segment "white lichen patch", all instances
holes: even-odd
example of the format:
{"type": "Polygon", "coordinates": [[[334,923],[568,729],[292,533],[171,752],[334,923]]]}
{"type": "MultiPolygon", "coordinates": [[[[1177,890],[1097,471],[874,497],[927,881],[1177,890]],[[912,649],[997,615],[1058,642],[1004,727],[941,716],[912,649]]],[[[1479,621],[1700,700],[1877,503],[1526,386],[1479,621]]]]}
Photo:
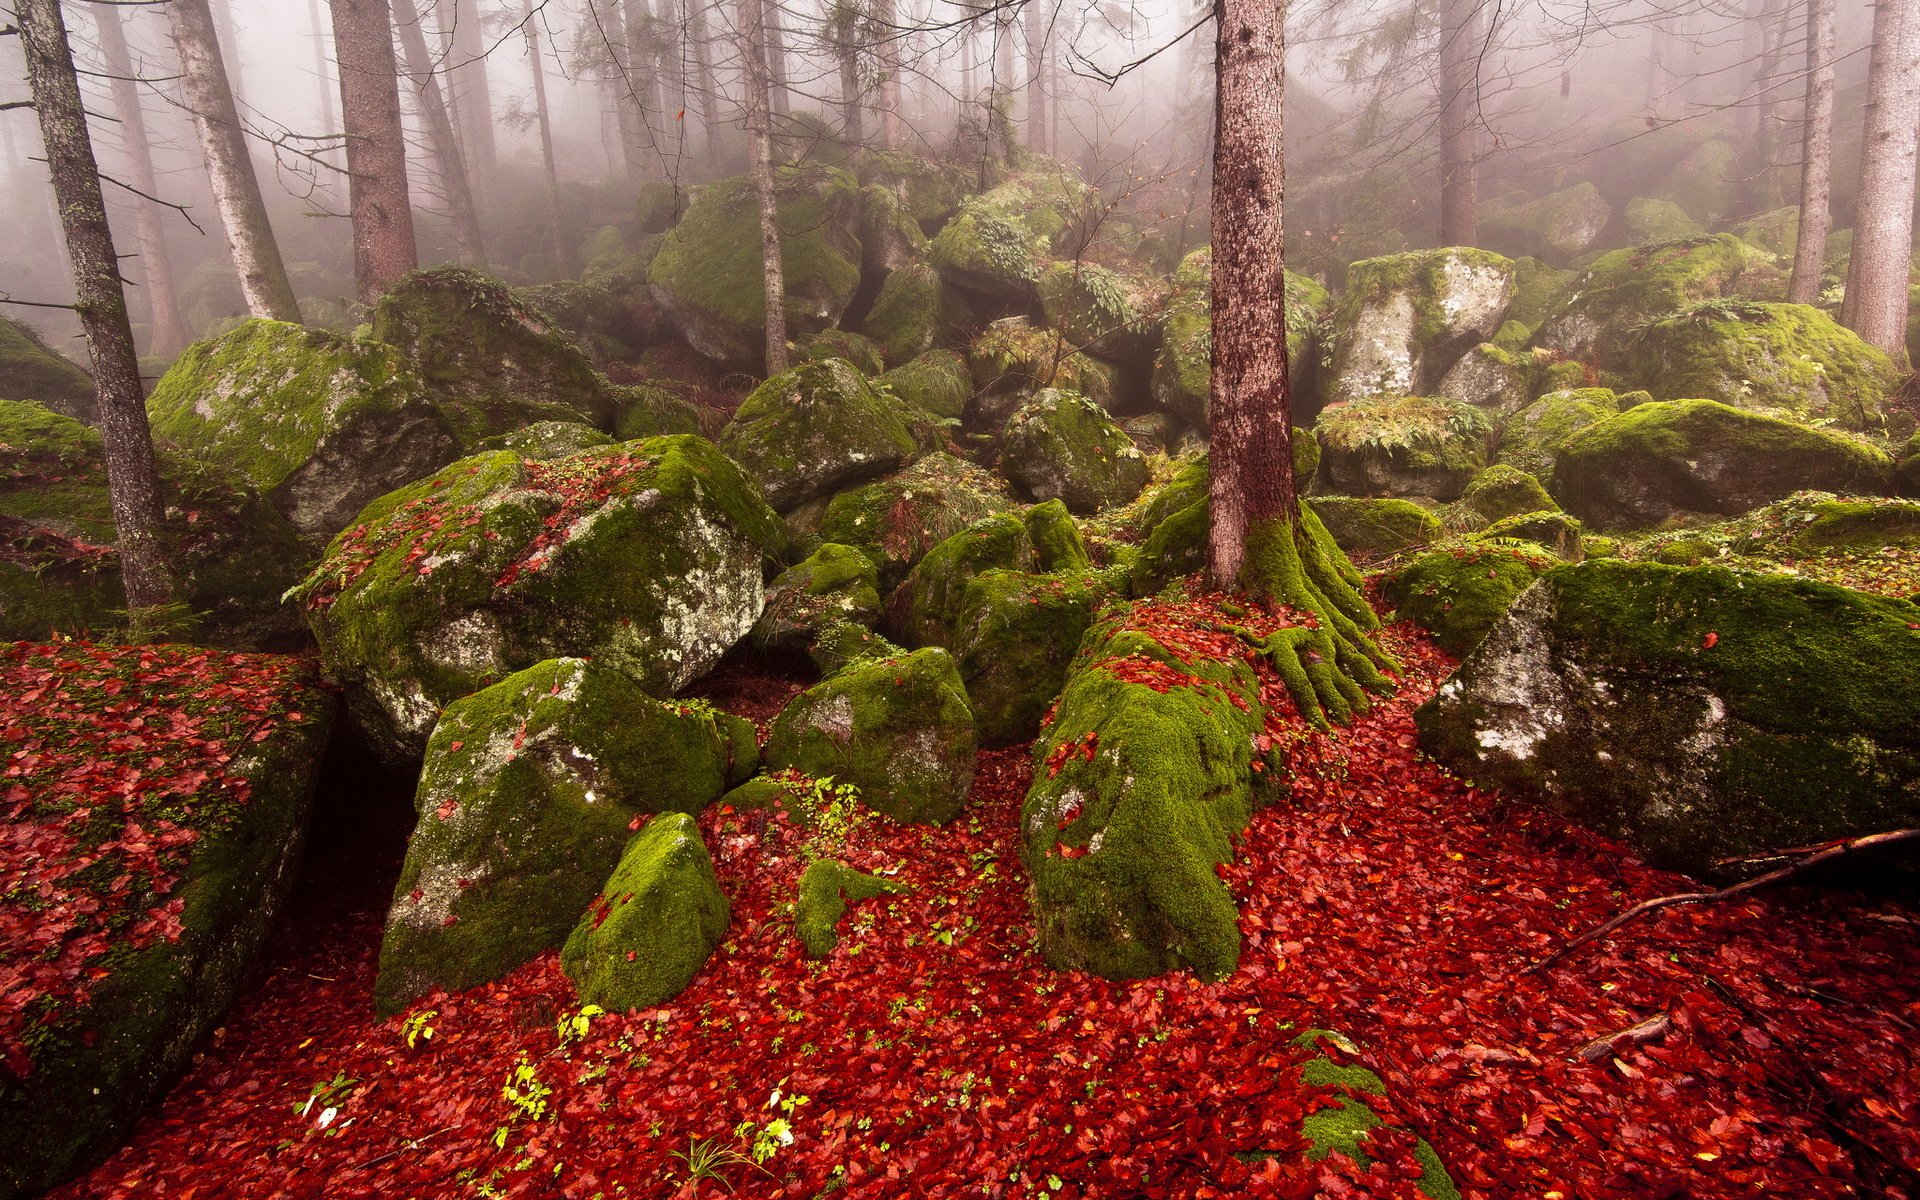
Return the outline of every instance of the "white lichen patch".
{"type": "Polygon", "coordinates": [[[452,910],[459,897],[473,885],[488,875],[490,867],[484,862],[429,862],[422,869],[415,882],[418,899],[412,894],[400,896],[390,910],[389,923],[436,931],[447,925],[454,915],[452,910]]]}
{"type": "Polygon", "coordinates": [[[424,738],[431,730],[439,715],[439,706],[426,695],[420,680],[411,676],[399,677],[374,676],[367,680],[367,692],[404,737],[424,738]]]}
{"type": "Polygon", "coordinates": [[[496,669],[502,664],[505,652],[501,633],[492,615],[484,610],[472,610],[434,630],[420,647],[422,657],[428,662],[442,668],[478,677],[496,669]]]}
{"type": "Polygon", "coordinates": [[[807,719],[809,727],[819,731],[842,743],[850,740],[854,731],[855,715],[852,697],[845,693],[837,693],[809,709],[807,719]]]}

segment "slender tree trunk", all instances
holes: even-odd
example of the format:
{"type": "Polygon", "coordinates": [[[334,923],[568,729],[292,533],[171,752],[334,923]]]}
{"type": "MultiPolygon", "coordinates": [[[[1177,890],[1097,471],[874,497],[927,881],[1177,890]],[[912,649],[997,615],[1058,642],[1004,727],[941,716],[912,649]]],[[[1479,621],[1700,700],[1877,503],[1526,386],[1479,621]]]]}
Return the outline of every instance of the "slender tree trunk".
{"type": "Polygon", "coordinates": [[[523,24],[533,81],[533,94],[548,196],[549,218],[556,259],[562,277],[573,277],[579,274],[574,262],[573,249],[566,238],[556,160],[546,90],[544,65],[541,52],[534,0],[524,0],[523,24]]]}
{"type": "Polygon", "coordinates": [[[338,135],[339,128],[334,101],[337,85],[330,70],[325,48],[330,36],[322,21],[320,0],[308,0],[309,20],[312,31],[316,77],[318,81],[322,132],[329,136],[338,135]]]}
{"type": "Polygon", "coordinates": [[[1766,209],[1778,208],[1783,201],[1782,164],[1786,116],[1783,110],[1783,93],[1778,81],[1784,61],[1789,24],[1786,0],[1767,0],[1759,18],[1762,30],[1762,54],[1755,74],[1754,101],[1757,106],[1757,121],[1754,137],[1754,156],[1756,175],[1754,190],[1760,206],[1766,209]]]}
{"type": "Polygon", "coordinates": [[[294,322],[302,318],[274,237],[232,94],[207,0],[171,0],[166,9],[180,64],[184,93],[202,145],[215,205],[225,231],[245,300],[252,315],[294,322]]]}
{"type": "Polygon", "coordinates": [[[896,16],[895,0],[874,0],[874,20],[879,41],[878,54],[880,68],[877,102],[880,117],[882,149],[890,151],[899,149],[902,143],[900,102],[901,98],[899,40],[900,32],[896,16]]]}
{"type": "Polygon", "coordinates": [[[1818,300],[1830,223],[1830,188],[1832,145],[1835,33],[1835,0],[1806,0],[1807,74],[1799,206],[1800,214],[1793,267],[1788,292],[1789,303],[1814,304],[1818,300]]]}
{"type": "Polygon", "coordinates": [[[418,266],[408,184],[391,16],[387,0],[329,0],[342,90],[342,110],[345,128],[356,288],[362,302],[372,304],[400,277],[418,266]]]}
{"type": "Polygon", "coordinates": [[[706,10],[707,0],[682,0],[686,6],[688,35],[695,67],[695,92],[701,120],[704,149],[709,159],[717,160],[719,156],[719,125],[716,109],[717,94],[706,10]]]}
{"type": "Polygon", "coordinates": [[[836,55],[839,65],[843,142],[850,148],[859,148],[864,144],[863,97],[860,76],[860,47],[857,37],[859,14],[853,0],[842,0],[842,9],[836,15],[837,22],[836,55]]]}
{"type": "Polygon", "coordinates": [[[1027,100],[1026,129],[1028,147],[1037,153],[1046,154],[1051,152],[1048,136],[1047,103],[1045,92],[1045,50],[1047,27],[1051,14],[1041,0],[1028,0],[1025,16],[1025,50],[1028,72],[1025,88],[1027,100]]]}
{"type": "Polygon", "coordinates": [[[159,538],[161,510],[158,480],[138,364],[99,178],[59,0],[17,0],[13,5],[69,257],[73,266],[77,307],[86,338],[98,395],[98,414],[124,587],[136,632],[141,628],[143,613],[172,601],[173,592],[159,538]]]}
{"type": "Polygon", "coordinates": [[[641,102],[634,33],[629,29],[620,0],[602,0],[595,7],[609,62],[603,81],[614,104],[622,151],[622,160],[629,182],[637,182],[643,174],[647,147],[645,116],[641,102]]]}
{"type": "Polygon", "coordinates": [[[416,0],[394,0],[397,33],[417,95],[418,106],[440,167],[440,179],[460,260],[469,266],[486,267],[487,261],[482,230],[478,219],[463,151],[445,102],[423,30],[416,0]]]}
{"type": "Polygon", "coordinates": [[[147,130],[137,88],[135,69],[125,36],[120,6],[96,3],[93,8],[97,21],[100,43],[121,128],[130,182],[144,196],[134,198],[134,216],[149,312],[149,352],[166,358],[177,354],[189,341],[179,310],[161,212],[151,197],[158,194],[147,130]]]}
{"type": "Polygon", "coordinates": [[[643,125],[644,144],[656,157],[661,151],[659,133],[654,122],[655,116],[668,112],[667,87],[673,78],[675,66],[663,52],[654,17],[646,0],[622,0],[624,24],[627,33],[629,82],[635,91],[643,125]]]}
{"type": "Polygon", "coordinates": [[[764,51],[768,71],[769,93],[769,111],[773,117],[787,117],[791,110],[788,58],[783,20],[777,0],[763,0],[764,20],[764,51]]]}
{"type": "Polygon", "coordinates": [[[1880,0],[1876,7],[1861,173],[1853,241],[1842,320],[1868,342],[1902,360],[1909,299],[1909,265],[1913,247],[1916,152],[1920,150],[1920,0],[1880,0]]]}
{"type": "Polygon", "coordinates": [[[1484,0],[1447,0],[1441,46],[1441,243],[1450,246],[1471,246],[1477,241],[1478,79],[1485,36],[1481,5],[1484,0]]]}
{"type": "Polygon", "coordinates": [[[442,21],[442,34],[450,44],[449,95],[458,121],[466,153],[465,158],[480,193],[488,191],[487,183],[497,172],[497,148],[486,62],[487,44],[476,0],[443,0],[452,8],[452,21],[442,21]]]}
{"type": "Polygon", "coordinates": [[[236,27],[232,17],[231,0],[212,0],[212,11],[215,18],[218,38],[225,54],[232,64],[229,80],[237,110],[247,108],[243,57],[239,44],[236,27]]]}
{"type": "Polygon", "coordinates": [[[752,156],[752,175],[758,210],[763,253],[765,317],[765,370],[770,376],[787,368],[783,270],[771,152],[769,93],[766,60],[762,54],[766,29],[766,0],[738,0],[738,19],[742,42],[740,50],[745,69],[748,99],[746,121],[752,156]]]}

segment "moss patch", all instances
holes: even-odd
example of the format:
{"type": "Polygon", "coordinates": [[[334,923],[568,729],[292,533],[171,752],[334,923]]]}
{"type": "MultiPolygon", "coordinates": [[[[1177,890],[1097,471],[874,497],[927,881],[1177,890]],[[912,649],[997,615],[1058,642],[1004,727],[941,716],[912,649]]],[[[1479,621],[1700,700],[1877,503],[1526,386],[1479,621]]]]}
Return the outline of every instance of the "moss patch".
{"type": "Polygon", "coordinates": [[[850,904],[905,891],[905,885],[860,872],[831,859],[817,859],[808,865],[800,880],[794,913],[796,933],[809,958],[820,959],[830,956],[839,941],[837,926],[850,904]]]}
{"type": "Polygon", "coordinates": [[[1039,502],[1059,498],[1071,512],[1089,513],[1134,499],[1147,483],[1148,469],[1141,453],[1101,407],[1082,395],[1049,387],[1039,392],[1009,420],[1002,438],[1000,470],[1024,494],[1039,502]]]}
{"type": "Polygon", "coordinates": [[[616,1012],[661,1005],[685,990],[725,935],[731,912],[693,817],[675,812],[654,818],[630,843],[600,893],[561,948],[561,963],[583,1001],[616,1012]]]}
{"type": "Polygon", "coordinates": [[[914,416],[898,399],[874,389],[856,367],[841,358],[801,364],[770,378],[747,397],[720,438],[719,447],[758,480],[770,505],[785,512],[805,501],[904,466],[916,456],[921,443],[910,426],[914,416]]]}
{"type": "Polygon", "coordinates": [[[94,383],[86,372],[51,349],[33,329],[13,319],[0,316],[0,400],[35,401],[57,412],[81,421],[92,421],[96,401],[94,383]]]}
{"type": "Polygon", "coordinates": [[[820,538],[859,547],[879,569],[883,586],[891,589],[930,549],[975,521],[1010,509],[1013,505],[1002,482],[983,468],[941,452],[925,457],[903,471],[833,496],[818,527],[820,538]]]}
{"type": "Polygon", "coordinates": [[[1382,595],[1405,617],[1434,635],[1441,646],[1457,657],[1470,652],[1506,611],[1516,597],[1543,572],[1559,564],[1558,560],[1542,553],[1491,547],[1453,547],[1421,554],[1382,580],[1382,595]]]}
{"type": "Polygon", "coordinates": [[[981,744],[993,748],[1031,740],[1065,683],[1069,664],[1101,605],[1121,591],[1119,578],[1102,572],[1077,571],[1041,575],[996,568],[979,572],[968,581],[955,615],[949,642],[971,703],[981,744]]]}
{"type": "Polygon", "coordinates": [[[1441,397],[1385,396],[1333,404],[1322,412],[1314,430],[1321,450],[1321,470],[1326,487],[1356,495],[1429,496],[1442,500],[1456,500],[1486,463],[1491,426],[1487,415],[1474,405],[1441,397]]]}

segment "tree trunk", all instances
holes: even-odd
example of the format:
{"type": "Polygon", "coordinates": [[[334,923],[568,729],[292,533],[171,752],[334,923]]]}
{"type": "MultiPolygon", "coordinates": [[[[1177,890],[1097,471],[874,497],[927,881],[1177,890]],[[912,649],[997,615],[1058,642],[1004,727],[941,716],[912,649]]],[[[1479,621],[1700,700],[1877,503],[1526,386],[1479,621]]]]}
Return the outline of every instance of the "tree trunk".
{"type": "Polygon", "coordinates": [[[688,33],[695,70],[694,88],[702,125],[703,147],[709,160],[717,161],[720,156],[718,132],[720,128],[716,112],[717,95],[706,11],[706,0],[682,0],[686,7],[688,33]]]}
{"type": "Polygon", "coordinates": [[[391,17],[387,0],[329,0],[342,90],[356,287],[361,302],[372,304],[401,276],[418,267],[407,175],[391,17]]]}
{"type": "Polygon", "coordinates": [[[1477,242],[1478,77],[1485,36],[1480,0],[1447,0],[1440,47],[1441,99],[1441,243],[1450,246],[1471,246],[1477,242]]]}
{"type": "Polygon", "coordinates": [[[566,239],[557,169],[534,0],[524,0],[522,25],[526,38],[533,83],[533,95],[548,196],[549,219],[556,261],[561,277],[568,278],[577,276],[572,247],[566,239]]]}
{"type": "Polygon", "coordinates": [[[450,42],[449,96],[461,130],[465,151],[465,159],[482,194],[487,190],[486,181],[494,177],[498,168],[494,124],[486,65],[487,44],[475,0],[450,0],[453,12],[452,23],[443,22],[443,34],[450,42]]]}
{"type": "Polygon", "coordinates": [[[299,307],[274,238],[227,76],[207,0],[171,0],[166,9],[180,64],[184,93],[203,149],[215,206],[225,231],[245,300],[252,315],[299,323],[299,307]]]}
{"type": "Polygon", "coordinates": [[[143,615],[172,601],[173,592],[159,538],[161,507],[153,447],[133,339],[96,165],[59,0],[19,0],[13,5],[75,285],[76,305],[84,330],[98,395],[98,417],[125,592],[136,633],[143,627],[143,615]]]}
{"type": "Polygon", "coordinates": [[[669,84],[677,83],[683,93],[684,87],[677,56],[666,52],[647,0],[622,0],[629,49],[628,70],[640,74],[645,83],[635,82],[634,87],[645,87],[645,92],[638,92],[647,147],[656,155],[660,155],[659,132],[650,114],[664,114],[672,110],[667,101],[669,84]]]}
{"type": "Polygon", "coordinates": [[[880,117],[882,150],[892,151],[900,148],[901,139],[899,36],[895,0],[875,0],[873,10],[878,41],[879,77],[877,102],[880,117]]]}
{"type": "Polygon", "coordinates": [[[835,34],[834,45],[839,67],[842,121],[841,139],[849,149],[857,149],[864,143],[863,94],[860,77],[859,11],[856,0],[840,0],[833,13],[835,34]]]}
{"type": "Polygon", "coordinates": [[[247,106],[244,76],[244,62],[238,42],[237,30],[232,18],[231,0],[212,0],[212,10],[216,23],[218,40],[225,54],[233,65],[228,79],[237,109],[243,109],[247,106]]]}
{"type": "Polygon", "coordinates": [[[1920,149],[1920,0],[1880,0],[1876,5],[1862,163],[1853,241],[1842,320],[1865,340],[1900,360],[1905,357],[1904,336],[1908,312],[1916,175],[1916,151],[1920,149]]]}
{"type": "Polygon", "coordinates": [[[638,28],[629,24],[620,0],[603,0],[595,6],[606,43],[604,47],[609,60],[609,69],[602,78],[612,94],[622,148],[622,158],[629,182],[636,183],[643,177],[651,138],[641,94],[640,56],[637,51],[638,28]]]}
{"type": "Polygon", "coordinates": [[[752,156],[752,175],[758,210],[763,253],[765,318],[765,368],[768,376],[787,369],[783,269],[771,155],[770,116],[766,60],[762,55],[765,33],[766,0],[739,0],[738,14],[748,98],[746,120],[752,156]]]}
{"type": "Polygon", "coordinates": [[[468,266],[486,267],[487,259],[463,151],[442,93],[415,0],[394,0],[397,32],[417,94],[418,107],[440,167],[440,179],[460,260],[468,266]]]}
{"type": "Polygon", "coordinates": [[[1028,147],[1040,155],[1052,152],[1048,137],[1047,106],[1045,91],[1045,52],[1047,24],[1052,17],[1046,6],[1037,0],[1029,0],[1025,15],[1025,45],[1028,74],[1025,90],[1027,98],[1026,127],[1028,147]]]}
{"type": "Polygon", "coordinates": [[[777,0],[763,0],[764,51],[768,74],[769,113],[776,118],[790,115],[791,103],[785,31],[777,0]]]}
{"type": "Polygon", "coordinates": [[[1807,0],[1807,71],[1800,194],[1800,215],[1788,302],[1813,305],[1818,300],[1830,223],[1830,181],[1831,175],[1835,39],[1835,0],[1807,0]]]}
{"type": "Polygon", "coordinates": [[[1784,200],[1782,178],[1782,150],[1786,120],[1779,78],[1784,61],[1789,22],[1785,0],[1768,0],[1759,17],[1762,30],[1762,54],[1755,73],[1754,102],[1757,106],[1757,122],[1754,138],[1755,181],[1754,190],[1759,208],[1768,210],[1779,207],[1784,200]]]}
{"type": "Polygon", "coordinates": [[[134,66],[126,39],[120,5],[95,3],[94,8],[105,65],[108,70],[131,183],[144,196],[134,198],[134,218],[149,311],[149,353],[171,359],[190,341],[179,311],[161,211],[152,198],[158,192],[144,116],[140,102],[134,66]]]}

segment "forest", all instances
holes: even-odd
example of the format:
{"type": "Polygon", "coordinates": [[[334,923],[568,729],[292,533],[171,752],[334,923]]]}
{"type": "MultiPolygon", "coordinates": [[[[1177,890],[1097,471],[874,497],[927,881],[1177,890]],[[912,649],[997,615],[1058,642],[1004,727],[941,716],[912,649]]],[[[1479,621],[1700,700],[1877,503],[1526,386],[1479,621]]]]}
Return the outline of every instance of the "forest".
{"type": "Polygon", "coordinates": [[[1485,1200],[1920,1200],[1920,0],[0,0],[0,859],[0,1199],[862,1197],[1485,1200]]]}

